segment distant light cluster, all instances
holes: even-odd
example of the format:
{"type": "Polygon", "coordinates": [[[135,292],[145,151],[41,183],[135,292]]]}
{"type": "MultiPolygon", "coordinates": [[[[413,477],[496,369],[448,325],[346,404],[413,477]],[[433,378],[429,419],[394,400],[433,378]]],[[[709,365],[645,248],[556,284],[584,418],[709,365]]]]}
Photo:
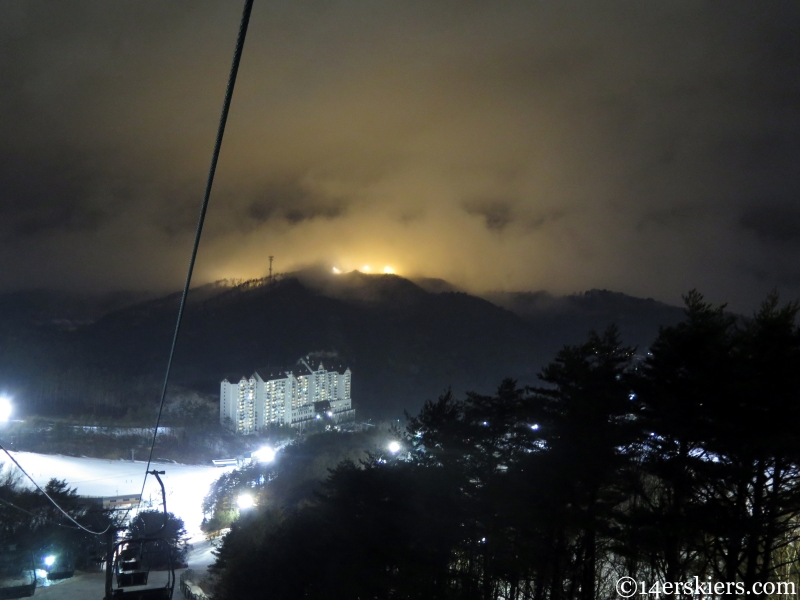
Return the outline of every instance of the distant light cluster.
{"type": "MultiPolygon", "coordinates": [[[[310,373],[298,376],[286,371],[285,376],[265,380],[256,372],[248,379],[244,377],[237,383],[232,383],[225,379],[220,383],[220,423],[240,434],[250,434],[264,429],[272,424],[279,424],[303,427],[307,422],[327,417],[334,424],[353,420],[354,414],[351,398],[351,373],[348,368],[342,373],[327,371],[321,363],[315,372],[306,364],[310,373]]],[[[255,458],[266,463],[275,457],[269,449],[263,448],[256,453],[255,458]]]]}
{"type": "MultiPolygon", "coordinates": [[[[390,266],[384,266],[382,272],[385,274],[395,274],[395,269],[390,266]]],[[[371,273],[373,268],[369,265],[363,265],[360,270],[364,273],[371,273]]],[[[332,269],[332,274],[341,274],[343,271],[339,268],[334,266],[332,269]]]]}

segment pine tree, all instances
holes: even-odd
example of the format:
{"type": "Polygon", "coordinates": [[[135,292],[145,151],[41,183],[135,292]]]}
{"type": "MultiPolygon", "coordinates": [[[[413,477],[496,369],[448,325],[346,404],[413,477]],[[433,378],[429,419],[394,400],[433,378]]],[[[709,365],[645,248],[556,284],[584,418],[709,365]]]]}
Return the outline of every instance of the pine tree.
{"type": "Polygon", "coordinates": [[[540,379],[548,385],[536,388],[534,417],[543,446],[541,473],[545,473],[541,492],[548,495],[551,520],[550,538],[552,562],[550,570],[550,597],[554,599],[579,597],[585,600],[594,600],[599,537],[608,534],[614,511],[624,500],[625,470],[630,467],[630,456],[624,451],[635,435],[629,376],[633,350],[620,345],[616,329],[611,327],[602,336],[592,332],[587,343],[562,349],[554,361],[541,372],[540,379]]]}

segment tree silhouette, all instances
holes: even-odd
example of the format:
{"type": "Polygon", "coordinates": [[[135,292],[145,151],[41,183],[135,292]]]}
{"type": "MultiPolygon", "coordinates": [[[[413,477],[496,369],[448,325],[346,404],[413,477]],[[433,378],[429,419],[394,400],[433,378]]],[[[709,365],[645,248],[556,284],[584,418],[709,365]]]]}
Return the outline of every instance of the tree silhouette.
{"type": "MultiPolygon", "coordinates": [[[[214,570],[219,600],[262,597],[266,589],[273,599],[361,598],[500,600],[593,600],[614,595],[614,578],[624,574],[644,582],[702,580],[745,584],[800,578],[797,547],[800,543],[800,440],[795,431],[800,415],[800,334],[797,303],[781,306],[776,295],[770,295],[752,319],[736,318],[692,291],[686,297],[685,321],[663,329],[643,359],[621,343],[614,327],[601,334],[591,333],[584,343],[564,347],[541,372],[539,386],[521,389],[512,379],[503,380],[494,394],[468,393],[460,400],[449,390],[409,419],[401,441],[402,452],[373,451],[362,461],[347,460],[329,472],[315,499],[280,510],[269,507],[240,516],[220,549],[214,570]]],[[[223,488],[243,473],[221,482],[223,488]]]]}
{"type": "Polygon", "coordinates": [[[188,553],[188,536],[183,520],[170,512],[165,515],[163,511],[153,510],[146,510],[139,513],[132,519],[126,536],[132,539],[151,538],[165,541],[161,544],[153,543],[146,545],[144,549],[148,554],[148,560],[150,568],[166,568],[170,562],[176,567],[184,564],[188,553]]]}

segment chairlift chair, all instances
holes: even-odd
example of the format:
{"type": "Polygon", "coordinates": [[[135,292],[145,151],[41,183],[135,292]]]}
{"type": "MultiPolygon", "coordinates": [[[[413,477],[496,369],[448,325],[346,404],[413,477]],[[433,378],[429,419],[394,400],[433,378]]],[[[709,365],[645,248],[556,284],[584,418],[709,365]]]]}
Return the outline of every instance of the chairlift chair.
{"type": "Polygon", "coordinates": [[[0,599],[13,599],[33,596],[36,588],[36,577],[33,557],[31,553],[14,549],[0,549],[0,599]]]}
{"type": "Polygon", "coordinates": [[[166,508],[166,493],[163,482],[159,476],[165,472],[154,470],[147,472],[155,476],[160,486],[164,505],[164,522],[156,532],[122,540],[115,543],[110,557],[113,571],[116,576],[117,587],[113,588],[111,573],[107,571],[106,587],[107,593],[105,600],[121,599],[132,600],[172,600],[175,583],[175,566],[173,560],[175,544],[157,536],[166,526],[168,516],[166,508]],[[167,583],[163,587],[139,588],[148,584],[149,574],[154,561],[148,555],[160,553],[166,556],[168,571],[167,583]]]}
{"type": "Polygon", "coordinates": [[[168,600],[172,599],[175,582],[175,576],[173,560],[174,545],[166,540],[149,536],[123,540],[115,543],[113,566],[117,588],[112,588],[110,599],[141,600],[168,600]],[[148,585],[149,575],[151,568],[154,563],[152,555],[165,557],[168,568],[167,583],[163,586],[147,588],[141,588],[148,585]]]}

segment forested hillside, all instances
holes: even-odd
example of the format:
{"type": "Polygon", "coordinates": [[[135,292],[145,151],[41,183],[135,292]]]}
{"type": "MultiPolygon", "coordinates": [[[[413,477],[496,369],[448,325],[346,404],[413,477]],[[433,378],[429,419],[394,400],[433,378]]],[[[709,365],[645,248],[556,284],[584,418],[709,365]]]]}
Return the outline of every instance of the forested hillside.
{"type": "Polygon", "coordinates": [[[505,379],[492,394],[445,394],[424,406],[395,437],[395,452],[387,445],[364,461],[343,461],[320,487],[316,499],[292,511],[276,500],[271,487],[281,479],[283,466],[263,465],[226,480],[216,491],[223,495],[247,489],[261,509],[242,515],[225,538],[215,566],[215,599],[262,598],[266,589],[275,600],[365,598],[503,600],[588,600],[618,597],[795,597],[799,586],[800,442],[795,429],[800,413],[800,329],[797,324],[798,304],[781,305],[772,295],[753,319],[739,320],[691,292],[684,321],[662,330],[643,361],[611,329],[562,348],[542,372],[541,386],[525,388],[505,379]]]}
{"type": "MultiPolygon", "coordinates": [[[[513,377],[523,383],[534,383],[537,370],[553,356],[561,343],[575,341],[592,329],[602,329],[615,320],[625,323],[629,304],[637,306],[636,327],[622,330],[626,341],[639,346],[653,338],[665,315],[674,320],[680,317],[681,309],[613,294],[602,310],[580,305],[569,311],[520,311],[516,313],[478,297],[455,291],[433,292],[395,275],[365,275],[357,272],[336,276],[310,270],[267,280],[206,286],[192,290],[179,340],[172,381],[175,386],[214,395],[223,376],[233,380],[257,370],[265,377],[290,369],[302,370],[297,359],[308,356],[330,368],[349,367],[353,372],[353,401],[361,416],[401,418],[404,408],[415,412],[426,399],[436,397],[449,387],[459,393],[469,390],[489,391],[502,377],[513,377]]],[[[0,321],[3,384],[15,395],[24,413],[46,415],[84,414],[118,418],[133,410],[147,412],[156,400],[169,349],[179,297],[175,294],[111,310],[93,321],[63,323],[49,306],[50,319],[19,317],[0,321]]],[[[449,289],[442,282],[436,282],[435,289],[449,289]]]]}

